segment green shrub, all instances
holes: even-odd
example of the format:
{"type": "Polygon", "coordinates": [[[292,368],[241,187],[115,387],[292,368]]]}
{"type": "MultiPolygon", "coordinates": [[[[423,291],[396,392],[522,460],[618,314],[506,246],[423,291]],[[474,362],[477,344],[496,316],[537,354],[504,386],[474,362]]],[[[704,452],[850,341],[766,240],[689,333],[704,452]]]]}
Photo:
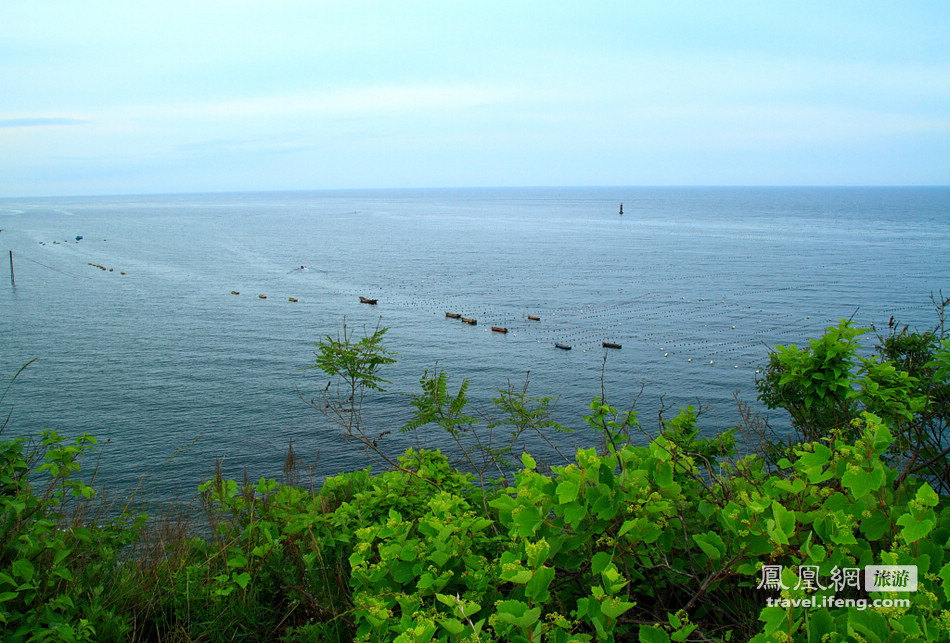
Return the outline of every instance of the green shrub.
{"type": "Polygon", "coordinates": [[[803,349],[793,345],[776,347],[758,384],[759,399],[772,409],[783,409],[788,412],[797,435],[784,445],[772,444],[765,454],[776,460],[781,457],[782,449],[799,441],[816,441],[837,432],[854,433],[851,422],[863,412],[871,412],[886,422],[896,437],[886,457],[899,468],[901,478],[914,474],[920,475],[944,494],[950,492],[950,342],[943,338],[943,332],[908,333],[906,327],[898,332],[892,320],[890,335],[879,336],[878,355],[862,356],[859,339],[868,329],[855,329],[847,319],[829,329],[803,349]]]}
{"type": "MultiPolygon", "coordinates": [[[[630,441],[638,417],[594,398],[586,422],[602,437],[602,449],[579,449],[564,466],[543,467],[515,446],[523,432],[560,428],[548,418],[548,400],[510,390],[495,401],[505,417],[484,427],[512,426],[510,438],[498,444],[458,441],[469,470],[458,470],[442,452],[410,449],[379,474],[367,468],[326,479],[319,492],[269,480],[240,482],[217,475],[200,487],[210,525],[200,538],[188,524],[165,534],[158,523],[127,511],[109,519],[91,513],[94,489],[80,478],[80,459],[96,442],[83,434],[72,445],[51,431],[35,446],[22,439],[0,442],[0,633],[4,640],[319,641],[496,641],[565,643],[587,641],[950,641],[950,501],[942,491],[950,344],[938,336],[890,334],[877,357],[861,357],[857,340],[863,332],[843,322],[804,349],[778,347],[759,388],[766,403],[790,411],[801,438],[765,453],[739,457],[733,432],[702,439],[695,409],[681,409],[648,444],[637,446],[630,441]],[[914,567],[919,583],[915,592],[869,593],[855,574],[871,565],[914,567]],[[504,474],[492,482],[484,474],[492,467],[504,474]],[[873,598],[907,601],[872,604],[873,598]]],[[[319,358],[349,382],[335,418],[365,447],[376,447],[353,402],[380,384],[376,369],[389,361],[378,330],[368,343],[354,344],[347,335],[319,358]],[[358,370],[367,355],[370,380],[358,370]]],[[[457,437],[476,432],[478,423],[465,413],[467,383],[452,397],[443,373],[422,376],[423,393],[412,400],[418,415],[405,428],[434,425],[457,437]]]]}
{"type": "Polygon", "coordinates": [[[132,625],[115,605],[116,589],[110,581],[120,568],[119,554],[138,536],[145,517],[124,512],[116,518],[89,515],[94,489],[79,478],[81,457],[95,445],[96,439],[84,433],[70,445],[56,432],[46,431],[37,445],[22,438],[0,442],[0,635],[5,641],[48,640],[77,641],[117,640],[132,631],[132,625]]]}

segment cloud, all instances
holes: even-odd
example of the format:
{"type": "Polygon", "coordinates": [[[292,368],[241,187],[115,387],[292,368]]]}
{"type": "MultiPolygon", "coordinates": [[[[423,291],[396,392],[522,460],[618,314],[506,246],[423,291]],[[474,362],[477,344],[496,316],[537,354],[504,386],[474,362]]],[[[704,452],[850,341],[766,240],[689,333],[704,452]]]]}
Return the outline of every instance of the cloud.
{"type": "Polygon", "coordinates": [[[319,149],[318,145],[288,141],[253,140],[233,139],[210,139],[181,144],[178,148],[184,155],[194,157],[212,157],[224,154],[253,154],[257,155],[270,154],[290,154],[313,151],[319,149]]]}
{"type": "Polygon", "coordinates": [[[205,101],[189,101],[122,107],[114,111],[127,115],[152,118],[192,119],[199,118],[254,118],[304,115],[308,116],[355,115],[390,113],[410,113],[458,109],[504,103],[516,99],[520,92],[497,86],[460,85],[409,86],[376,86],[348,89],[281,94],[252,98],[242,98],[205,101]]]}
{"type": "Polygon", "coordinates": [[[0,119],[0,128],[44,127],[53,126],[66,126],[86,124],[88,121],[80,119],[61,117],[28,117],[26,118],[14,118],[0,119]]]}

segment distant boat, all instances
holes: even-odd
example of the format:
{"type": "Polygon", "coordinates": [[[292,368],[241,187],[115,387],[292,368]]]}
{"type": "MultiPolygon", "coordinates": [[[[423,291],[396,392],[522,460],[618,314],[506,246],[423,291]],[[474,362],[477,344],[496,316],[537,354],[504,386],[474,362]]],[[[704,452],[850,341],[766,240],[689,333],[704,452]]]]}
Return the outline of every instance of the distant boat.
{"type": "Polygon", "coordinates": [[[378,303],[378,299],[372,299],[361,296],[360,295],[359,299],[361,303],[369,304],[374,305],[378,303]]]}
{"type": "Polygon", "coordinates": [[[539,316],[527,315],[528,320],[537,321],[541,320],[539,316]]]}
{"type": "Polygon", "coordinates": [[[623,215],[623,205],[624,204],[620,203],[619,212],[620,215],[623,215]]]}
{"type": "Polygon", "coordinates": [[[502,333],[507,333],[508,329],[503,327],[499,327],[493,326],[491,328],[492,331],[502,333]]]}
{"type": "Polygon", "coordinates": [[[453,313],[447,312],[445,314],[446,318],[456,319],[460,319],[461,315],[457,313],[453,313]]]}
{"type": "Polygon", "coordinates": [[[298,299],[293,297],[289,297],[288,300],[290,302],[298,302],[298,299]]]}
{"type": "Polygon", "coordinates": [[[464,316],[461,320],[466,323],[471,325],[475,325],[477,324],[477,320],[472,318],[464,318],[464,316]]]}
{"type": "Polygon", "coordinates": [[[261,299],[265,299],[268,297],[264,294],[260,294],[257,296],[261,299]]]}
{"type": "Polygon", "coordinates": [[[570,350],[573,348],[569,345],[568,345],[561,343],[556,343],[555,346],[560,349],[566,350],[570,350]]]}
{"type": "Polygon", "coordinates": [[[602,347],[609,348],[618,349],[622,348],[622,345],[617,343],[607,342],[606,341],[602,343],[602,347]]]}
{"type": "Polygon", "coordinates": [[[76,235],[75,239],[78,243],[79,240],[82,240],[84,237],[81,235],[77,236],[76,235]]]}
{"type": "Polygon", "coordinates": [[[240,294],[239,291],[232,290],[231,293],[233,295],[238,295],[240,294]]]}

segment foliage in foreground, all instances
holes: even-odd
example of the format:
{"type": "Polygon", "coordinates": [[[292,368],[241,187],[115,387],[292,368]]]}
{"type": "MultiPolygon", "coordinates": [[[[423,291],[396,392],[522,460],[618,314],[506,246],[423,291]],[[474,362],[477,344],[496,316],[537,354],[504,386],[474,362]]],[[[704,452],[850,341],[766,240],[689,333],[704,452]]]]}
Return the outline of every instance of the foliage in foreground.
{"type": "MultiPolygon", "coordinates": [[[[0,538],[0,635],[5,640],[564,641],[950,641],[950,501],[933,490],[940,470],[929,470],[931,480],[907,471],[905,428],[885,404],[877,415],[863,404],[817,429],[814,438],[762,455],[737,456],[732,433],[701,440],[695,411],[684,408],[647,446],[634,446],[625,435],[636,419],[595,398],[587,422],[604,437],[602,450],[580,449],[570,463],[544,470],[525,452],[512,477],[487,486],[481,473],[463,473],[440,452],[408,450],[382,474],[363,469],[328,479],[317,493],[271,480],[243,484],[217,476],[201,486],[212,522],[209,535],[198,538],[188,530],[140,530],[142,518],[125,514],[110,521],[89,519],[81,510],[93,489],[77,479],[80,456],[93,445],[86,435],[70,446],[50,432],[32,453],[21,439],[0,444],[0,538]],[[870,565],[916,565],[919,584],[916,592],[866,593],[848,572],[870,565]],[[811,596],[818,607],[801,604],[811,596]]],[[[430,386],[414,405],[438,426],[464,433],[454,421],[465,417],[463,395],[447,398],[443,386],[430,386]]],[[[878,381],[877,399],[904,399],[918,383],[901,376],[878,381]]],[[[945,383],[950,345],[938,345],[931,372],[945,383]]],[[[833,385],[851,376],[850,390],[860,390],[859,373],[845,369],[833,385]]],[[[916,411],[927,414],[929,394],[916,411]]]]}

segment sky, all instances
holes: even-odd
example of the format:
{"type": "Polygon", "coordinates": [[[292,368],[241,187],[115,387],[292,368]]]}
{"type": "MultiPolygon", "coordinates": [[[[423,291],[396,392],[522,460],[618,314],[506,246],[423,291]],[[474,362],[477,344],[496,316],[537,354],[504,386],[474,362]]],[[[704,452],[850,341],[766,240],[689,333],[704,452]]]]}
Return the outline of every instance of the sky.
{"type": "Polygon", "coordinates": [[[947,1],[673,0],[580,1],[262,0],[4,0],[0,5],[0,197],[413,187],[667,185],[945,185],[950,183],[950,6],[947,1]]]}

